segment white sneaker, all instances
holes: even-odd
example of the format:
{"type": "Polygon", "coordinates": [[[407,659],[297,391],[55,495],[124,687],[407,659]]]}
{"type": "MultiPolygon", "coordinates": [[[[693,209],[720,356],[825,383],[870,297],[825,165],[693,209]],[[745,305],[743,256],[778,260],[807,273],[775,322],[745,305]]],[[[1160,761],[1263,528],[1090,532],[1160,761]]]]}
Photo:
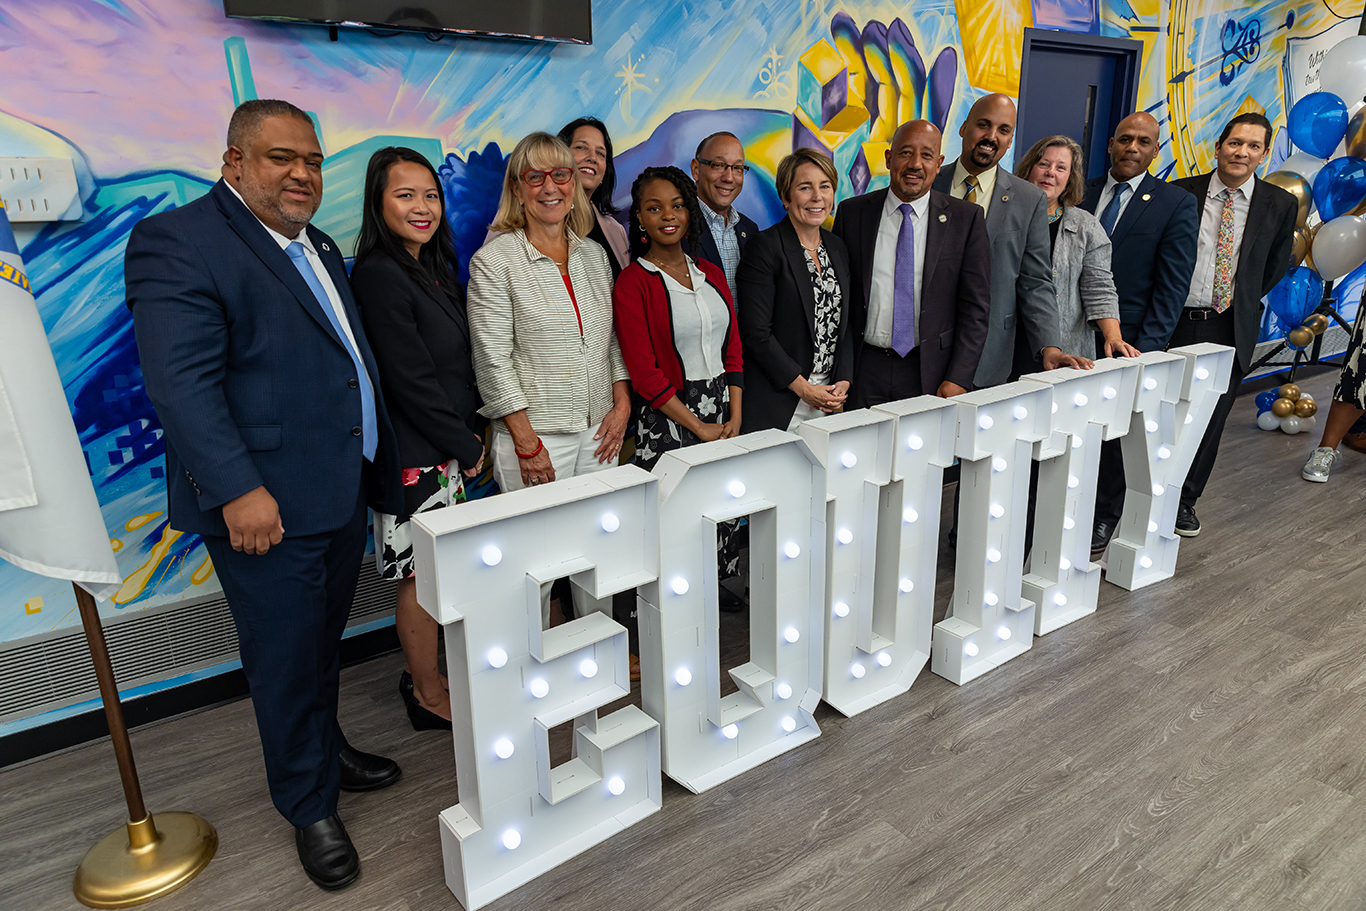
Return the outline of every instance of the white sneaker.
{"type": "Polygon", "coordinates": [[[1339,459],[1339,452],[1334,448],[1324,446],[1314,449],[1302,470],[1302,477],[1308,481],[1322,483],[1328,481],[1331,470],[1339,459]]]}

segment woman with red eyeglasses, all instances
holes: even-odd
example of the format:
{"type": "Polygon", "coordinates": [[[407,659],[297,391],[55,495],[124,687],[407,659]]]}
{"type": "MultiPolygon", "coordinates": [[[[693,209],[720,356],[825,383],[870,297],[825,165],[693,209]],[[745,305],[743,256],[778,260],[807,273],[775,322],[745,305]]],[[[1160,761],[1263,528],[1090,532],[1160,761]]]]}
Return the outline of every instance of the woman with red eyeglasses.
{"type": "MultiPolygon", "coordinates": [[[[559,138],[539,131],[520,141],[509,158],[499,208],[491,229],[496,234],[471,258],[467,306],[477,384],[485,403],[480,413],[493,420],[492,464],[495,479],[504,492],[610,468],[617,464],[630,411],[628,376],[613,328],[612,273],[603,247],[582,239],[594,226],[594,214],[576,176],[572,152],[559,138]]],[[[599,603],[576,586],[573,593],[577,617],[598,609],[610,613],[611,598],[599,603]]],[[[542,597],[543,623],[549,619],[549,588],[542,597]]]]}

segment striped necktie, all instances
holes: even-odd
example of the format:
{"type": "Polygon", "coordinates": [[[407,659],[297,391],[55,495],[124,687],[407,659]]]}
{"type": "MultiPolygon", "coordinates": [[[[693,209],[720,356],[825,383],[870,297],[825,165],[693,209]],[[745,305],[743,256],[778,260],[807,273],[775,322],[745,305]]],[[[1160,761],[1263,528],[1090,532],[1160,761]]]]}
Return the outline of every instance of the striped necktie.
{"type": "Polygon", "coordinates": [[[965,192],[963,198],[968,202],[973,203],[977,203],[977,192],[979,185],[976,177],[970,175],[964,179],[965,192]]]}

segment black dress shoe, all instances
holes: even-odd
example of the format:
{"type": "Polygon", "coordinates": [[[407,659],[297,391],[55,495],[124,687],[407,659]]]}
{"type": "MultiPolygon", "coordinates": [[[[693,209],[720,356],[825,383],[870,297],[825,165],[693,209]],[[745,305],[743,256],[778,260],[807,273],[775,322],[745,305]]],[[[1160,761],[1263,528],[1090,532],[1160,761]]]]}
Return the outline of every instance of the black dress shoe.
{"type": "Polygon", "coordinates": [[[376,790],[390,786],[398,780],[401,774],[401,770],[397,763],[387,758],[359,751],[348,745],[339,750],[341,774],[340,787],[342,791],[357,792],[376,790]]]}
{"type": "Polygon", "coordinates": [[[1183,537],[1193,537],[1199,535],[1201,526],[1192,506],[1180,503],[1174,529],[1176,534],[1183,537]]]}
{"type": "Polygon", "coordinates": [[[1105,522],[1097,522],[1093,529],[1093,535],[1090,547],[1090,558],[1093,562],[1102,559],[1115,531],[1115,525],[1105,522]]]}
{"type": "Polygon", "coordinates": [[[414,683],[411,674],[405,670],[401,674],[398,686],[398,691],[401,697],[406,703],[414,698],[414,683]]]}
{"type": "Polygon", "coordinates": [[[322,888],[332,890],[343,888],[356,880],[360,873],[360,867],[358,855],[339,817],[335,814],[304,828],[296,828],[296,847],[301,864],[308,877],[322,888]]]}
{"type": "Polygon", "coordinates": [[[412,726],[415,731],[432,730],[452,731],[451,721],[423,707],[413,695],[404,702],[412,726]]]}

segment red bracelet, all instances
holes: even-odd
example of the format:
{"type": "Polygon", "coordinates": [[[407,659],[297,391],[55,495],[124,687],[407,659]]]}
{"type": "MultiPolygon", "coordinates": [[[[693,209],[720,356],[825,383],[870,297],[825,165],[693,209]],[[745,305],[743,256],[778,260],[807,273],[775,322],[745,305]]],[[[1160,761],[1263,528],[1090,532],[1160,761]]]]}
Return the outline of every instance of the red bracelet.
{"type": "Polygon", "coordinates": [[[516,449],[514,444],[514,451],[519,459],[525,460],[532,459],[543,451],[545,447],[543,441],[538,436],[538,445],[531,453],[524,454],[516,449]]]}

